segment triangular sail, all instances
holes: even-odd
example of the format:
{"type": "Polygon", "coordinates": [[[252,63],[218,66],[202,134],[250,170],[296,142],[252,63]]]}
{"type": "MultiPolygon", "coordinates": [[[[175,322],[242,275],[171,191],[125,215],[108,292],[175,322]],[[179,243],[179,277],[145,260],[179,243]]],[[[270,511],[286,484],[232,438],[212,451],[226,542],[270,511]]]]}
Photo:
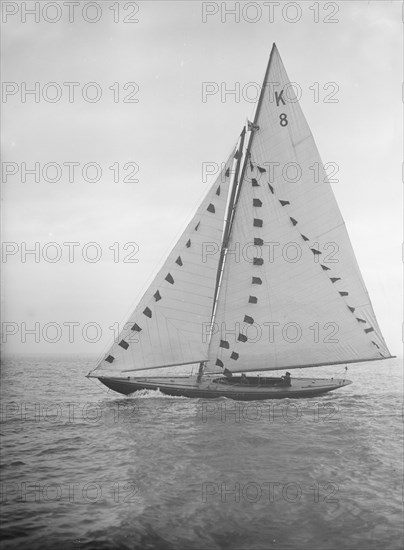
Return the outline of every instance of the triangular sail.
{"type": "Polygon", "coordinates": [[[188,225],[157,275],[142,298],[116,341],[97,367],[98,372],[131,371],[187,364],[207,360],[209,343],[208,328],[211,320],[219,257],[216,251],[220,250],[222,239],[226,206],[228,201],[229,187],[232,177],[235,149],[229,158],[201,204],[192,220],[188,225]]]}
{"type": "Polygon", "coordinates": [[[277,50],[274,45],[254,123],[229,243],[217,305],[214,330],[209,351],[209,370],[253,371],[379,359],[391,356],[380,330],[341,215],[310,130],[302,112],[277,50]]]}

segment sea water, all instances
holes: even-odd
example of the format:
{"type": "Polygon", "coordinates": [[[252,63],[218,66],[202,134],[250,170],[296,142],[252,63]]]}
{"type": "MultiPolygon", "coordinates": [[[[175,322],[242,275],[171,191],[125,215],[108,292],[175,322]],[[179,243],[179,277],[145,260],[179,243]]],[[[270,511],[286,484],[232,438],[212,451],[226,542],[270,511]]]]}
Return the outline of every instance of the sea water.
{"type": "MultiPolygon", "coordinates": [[[[402,511],[402,466],[403,462],[402,399],[403,385],[401,360],[351,366],[347,376],[354,384],[321,397],[244,402],[221,399],[209,400],[166,397],[159,392],[142,391],[127,398],[104,388],[98,381],[84,378],[93,361],[82,357],[8,357],[2,362],[1,456],[2,548],[57,549],[218,549],[397,550],[403,547],[402,511]]],[[[346,376],[338,367],[293,371],[292,376],[323,377],[346,376]]]]}

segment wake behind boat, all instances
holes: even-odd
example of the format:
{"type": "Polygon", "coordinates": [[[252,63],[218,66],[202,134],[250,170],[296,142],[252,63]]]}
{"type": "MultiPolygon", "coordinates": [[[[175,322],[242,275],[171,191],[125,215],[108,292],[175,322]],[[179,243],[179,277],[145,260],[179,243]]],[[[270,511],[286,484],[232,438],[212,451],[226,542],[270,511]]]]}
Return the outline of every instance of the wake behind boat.
{"type": "Polygon", "coordinates": [[[165,394],[192,397],[226,397],[245,400],[313,396],[347,386],[349,380],[290,378],[290,372],[282,378],[236,374],[383,360],[391,357],[379,327],[341,215],[315,143],[277,49],[274,43],[270,56],[253,121],[247,122],[221,171],[187,227],[135,309],[116,341],[89,376],[97,378],[106,386],[122,394],[148,389],[158,389],[165,394]],[[199,364],[198,375],[163,377],[128,376],[132,372],[199,364]]]}

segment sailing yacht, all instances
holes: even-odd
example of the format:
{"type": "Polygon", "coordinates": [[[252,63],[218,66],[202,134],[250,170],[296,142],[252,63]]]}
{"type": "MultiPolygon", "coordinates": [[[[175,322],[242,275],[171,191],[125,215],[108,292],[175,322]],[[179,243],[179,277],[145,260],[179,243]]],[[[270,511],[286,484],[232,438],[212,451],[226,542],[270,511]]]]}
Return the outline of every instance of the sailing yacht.
{"type": "Polygon", "coordinates": [[[167,395],[201,398],[225,397],[243,400],[312,396],[338,389],[352,383],[346,379],[295,378],[288,373],[293,369],[374,361],[388,359],[391,355],[380,330],[341,215],[314,140],[274,43],[270,56],[254,117],[243,129],[228,159],[188,225],[108,352],[87,376],[96,378],[109,388],[123,394],[130,394],[139,390],[159,390],[167,395]],[[179,376],[173,373],[176,366],[194,366],[194,373],[179,376]],[[265,371],[288,370],[286,376],[266,376],[265,371]],[[153,376],[152,369],[163,369],[167,375],[153,376]]]}

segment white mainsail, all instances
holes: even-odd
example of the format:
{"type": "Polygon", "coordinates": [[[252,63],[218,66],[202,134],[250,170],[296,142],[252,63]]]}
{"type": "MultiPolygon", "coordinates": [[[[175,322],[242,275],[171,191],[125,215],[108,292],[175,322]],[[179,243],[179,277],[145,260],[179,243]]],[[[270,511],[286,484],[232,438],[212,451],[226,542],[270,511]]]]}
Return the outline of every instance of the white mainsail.
{"type": "Polygon", "coordinates": [[[228,200],[230,182],[232,178],[235,153],[234,149],[197,211],[134,311],[114,344],[96,368],[98,372],[131,371],[195,363],[208,359],[209,338],[202,332],[208,333],[208,328],[211,321],[217,273],[218,269],[219,255],[211,252],[220,249],[223,235],[225,212],[228,200]]]}
{"type": "Polygon", "coordinates": [[[391,356],[380,330],[341,215],[310,130],[302,112],[277,50],[274,44],[254,122],[256,128],[251,136],[228,246],[216,311],[214,330],[210,345],[208,370],[215,371],[225,368],[233,372],[268,370],[379,359],[391,356]]]}

